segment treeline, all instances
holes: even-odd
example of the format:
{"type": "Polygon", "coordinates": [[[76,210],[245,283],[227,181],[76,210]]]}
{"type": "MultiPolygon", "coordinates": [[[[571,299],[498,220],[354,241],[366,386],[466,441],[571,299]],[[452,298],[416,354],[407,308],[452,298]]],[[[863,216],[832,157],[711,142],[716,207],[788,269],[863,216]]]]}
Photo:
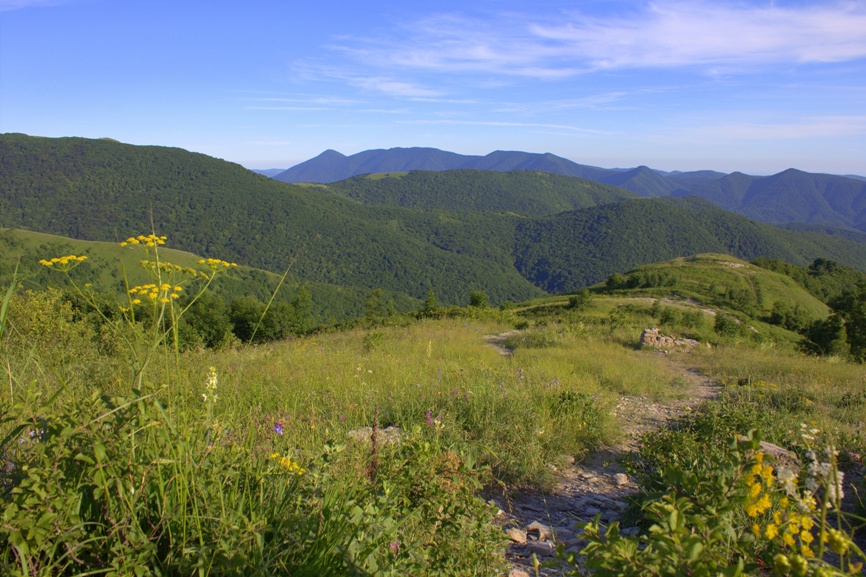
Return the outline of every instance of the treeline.
{"type": "MultiPolygon", "coordinates": [[[[549,211],[559,207],[552,199],[568,196],[554,175],[525,172],[511,175],[473,171],[411,174],[396,178],[350,180],[339,184],[345,193],[354,185],[362,187],[357,195],[373,202],[373,186],[389,187],[380,194],[393,199],[432,195],[438,206],[458,206],[456,210],[366,204],[314,187],[294,186],[271,180],[234,164],[177,149],[133,146],[108,141],[73,138],[52,139],[0,134],[0,225],[52,233],[79,239],[113,241],[157,227],[159,234],[169,236],[169,246],[279,274],[297,256],[292,272],[300,281],[358,288],[367,293],[377,288],[421,300],[431,288],[444,303],[466,305],[470,291],[483,290],[494,304],[525,300],[545,294],[572,291],[604,280],[611,273],[698,252],[722,252],[747,259],[763,256],[803,265],[820,256],[866,270],[866,256],[860,244],[817,234],[797,233],[753,222],[694,199],[630,199],[541,217],[502,213],[502,204],[492,208],[495,189],[503,188],[517,204],[547,198],[549,211]]],[[[608,198],[588,187],[587,196],[567,202],[603,202],[608,198]]]]}
{"type": "Polygon", "coordinates": [[[782,302],[775,303],[770,321],[800,333],[807,339],[806,348],[818,353],[828,355],[847,356],[858,362],[866,362],[866,275],[862,272],[826,259],[817,259],[807,267],[800,267],[779,260],[760,258],[753,261],[756,265],[789,276],[815,296],[830,306],[832,314],[825,319],[813,320],[799,307],[782,302]]]}
{"type": "Polygon", "coordinates": [[[429,171],[416,171],[357,176],[346,180],[330,184],[322,189],[366,204],[398,206],[414,208],[516,213],[527,215],[547,215],[614,202],[636,196],[626,190],[584,179],[543,172],[521,170],[510,172],[465,169],[439,172],[429,171]]]}
{"type": "Polygon", "coordinates": [[[631,270],[643,264],[666,261],[677,257],[702,253],[724,253],[749,261],[760,256],[803,264],[821,256],[836,255],[839,260],[866,269],[866,256],[860,244],[844,241],[824,235],[803,233],[793,236],[791,232],[723,211],[705,201],[694,198],[634,199],[542,218],[521,220],[518,224],[515,239],[515,266],[522,275],[549,292],[568,292],[603,281],[611,274],[631,270]]]}

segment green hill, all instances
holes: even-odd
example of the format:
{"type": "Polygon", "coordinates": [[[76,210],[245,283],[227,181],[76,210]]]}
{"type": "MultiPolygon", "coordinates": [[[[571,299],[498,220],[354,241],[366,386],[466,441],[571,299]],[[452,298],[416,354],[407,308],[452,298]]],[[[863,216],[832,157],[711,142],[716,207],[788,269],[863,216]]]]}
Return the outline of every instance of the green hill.
{"type": "Polygon", "coordinates": [[[700,254],[689,257],[682,257],[665,262],[642,266],[630,272],[627,278],[634,277],[640,282],[660,279],[665,288],[648,287],[644,292],[657,293],[662,296],[674,292],[678,295],[705,303],[724,305],[737,309],[748,308],[758,314],[770,313],[778,302],[792,307],[799,306],[812,318],[824,318],[830,312],[827,306],[790,277],[726,255],[714,254],[700,254]]]}
{"type": "Polygon", "coordinates": [[[563,206],[606,202],[626,193],[577,180],[528,172],[484,175],[472,170],[443,174],[410,173],[348,180],[332,188],[291,185],[271,180],[231,163],[178,149],[132,146],[109,141],[74,138],[49,139],[10,134],[0,136],[0,226],[49,233],[83,240],[114,241],[155,228],[170,239],[168,246],[279,274],[298,255],[292,273],[305,282],[340,286],[367,293],[377,288],[422,300],[432,288],[440,302],[466,304],[472,290],[485,290],[492,303],[526,300],[550,292],[569,291],[604,280],[608,275],[644,264],[705,252],[726,253],[749,260],[762,256],[803,266],[821,257],[866,271],[866,257],[860,244],[821,234],[787,231],[726,212],[699,198],[633,198],[542,216],[501,212],[504,206],[529,212],[554,211],[563,206]],[[398,205],[423,183],[428,200],[416,204],[441,208],[409,208],[398,205]]]}
{"type": "Polygon", "coordinates": [[[289,185],[257,175],[235,164],[173,148],[135,146],[80,138],[49,139],[10,134],[0,136],[0,226],[32,230],[87,240],[115,240],[150,230],[152,222],[175,248],[275,272],[282,271],[296,254],[302,253],[293,271],[304,280],[374,289],[378,287],[422,299],[431,287],[443,302],[467,302],[470,290],[486,290],[493,301],[526,299],[542,292],[515,272],[509,256],[511,222],[504,217],[473,214],[438,214],[365,206],[312,188],[289,185]],[[472,242],[453,243],[455,235],[466,237],[469,230],[472,242]]]}
{"type": "MultiPolygon", "coordinates": [[[[39,290],[52,286],[68,286],[67,278],[38,264],[38,260],[69,254],[85,255],[89,258],[72,272],[71,276],[80,287],[90,282],[96,291],[122,296],[125,289],[123,269],[126,273],[130,287],[151,281],[139,264],[144,255],[141,251],[122,247],[113,242],[84,241],[59,236],[12,229],[0,229],[0,287],[8,286],[17,267],[17,280],[27,289],[39,290]]],[[[362,317],[370,290],[356,287],[338,286],[302,280],[290,274],[276,295],[275,302],[293,302],[301,286],[306,286],[312,294],[312,314],[318,324],[362,317]]],[[[251,296],[266,303],[278,285],[280,275],[251,267],[240,266],[216,280],[210,289],[228,302],[240,296],[251,296]]],[[[186,267],[193,267],[201,257],[187,252],[169,248],[160,248],[160,259],[186,267]]],[[[406,311],[418,309],[419,301],[401,293],[386,293],[383,298],[392,300],[397,310],[406,311]]]]}
{"type": "Polygon", "coordinates": [[[532,220],[524,220],[519,223],[515,249],[515,265],[521,274],[549,292],[566,292],[602,281],[611,273],[629,270],[640,265],[706,252],[730,254],[749,261],[762,256],[802,265],[829,254],[839,255],[839,261],[866,271],[866,257],[860,244],[820,234],[793,232],[753,221],[717,208],[705,201],[688,197],[682,199],[660,198],[634,199],[532,220]]]}
{"type": "Polygon", "coordinates": [[[325,190],[366,204],[399,206],[415,208],[499,212],[512,212],[527,215],[546,215],[613,202],[635,196],[625,190],[583,179],[544,172],[524,171],[501,172],[466,169],[440,172],[426,171],[414,171],[406,173],[389,173],[359,176],[328,185],[325,190]]]}

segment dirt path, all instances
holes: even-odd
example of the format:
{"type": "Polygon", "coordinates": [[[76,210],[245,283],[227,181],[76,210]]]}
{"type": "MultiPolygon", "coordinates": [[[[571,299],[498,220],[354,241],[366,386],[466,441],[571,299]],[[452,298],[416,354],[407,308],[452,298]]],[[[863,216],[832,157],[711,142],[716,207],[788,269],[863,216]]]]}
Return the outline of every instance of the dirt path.
{"type": "MultiPolygon", "coordinates": [[[[689,384],[689,393],[685,398],[658,403],[641,396],[621,398],[614,410],[614,414],[620,421],[624,434],[623,440],[616,446],[593,454],[579,463],[571,463],[557,470],[557,483],[549,493],[527,493],[507,499],[493,497],[501,509],[500,520],[512,541],[506,554],[512,567],[510,577],[525,577],[535,574],[532,565],[533,553],[541,562],[553,560],[557,543],[562,543],[567,550],[579,551],[585,543],[580,536],[575,524],[587,521],[600,514],[601,522],[623,521],[623,514],[627,507],[626,498],[639,488],[627,477],[617,459],[624,453],[637,451],[641,434],[658,429],[667,423],[689,413],[706,400],[716,397],[719,389],[713,382],[687,366],[681,355],[673,354],[667,356],[681,378],[689,384]]],[[[623,534],[636,534],[638,529],[622,522],[623,534]]],[[[561,571],[554,569],[542,569],[539,574],[549,576],[560,575],[561,571]]]]}

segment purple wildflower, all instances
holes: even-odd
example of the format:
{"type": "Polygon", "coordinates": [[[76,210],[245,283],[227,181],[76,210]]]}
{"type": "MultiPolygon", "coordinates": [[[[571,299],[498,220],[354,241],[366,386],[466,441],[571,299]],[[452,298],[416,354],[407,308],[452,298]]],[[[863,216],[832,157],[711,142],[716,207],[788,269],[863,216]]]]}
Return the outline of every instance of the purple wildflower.
{"type": "Polygon", "coordinates": [[[283,427],[281,423],[277,422],[274,427],[274,431],[279,435],[283,435],[284,431],[283,427]]]}

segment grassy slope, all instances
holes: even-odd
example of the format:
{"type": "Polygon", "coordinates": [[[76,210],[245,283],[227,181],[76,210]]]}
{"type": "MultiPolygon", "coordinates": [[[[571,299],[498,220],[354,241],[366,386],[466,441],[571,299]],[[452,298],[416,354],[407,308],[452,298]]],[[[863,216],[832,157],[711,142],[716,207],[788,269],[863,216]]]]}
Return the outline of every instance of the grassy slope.
{"type": "MultiPolygon", "coordinates": [[[[544,217],[531,217],[467,210],[449,211],[366,205],[335,195],[323,194],[320,187],[293,186],[273,181],[233,164],[178,149],[134,146],[76,138],[46,139],[4,134],[0,138],[0,225],[103,241],[147,231],[155,221],[159,233],[168,235],[172,247],[280,273],[295,255],[301,254],[292,271],[307,281],[373,289],[379,287],[423,299],[432,288],[441,302],[466,303],[471,290],[486,290],[492,302],[525,300],[544,293],[572,290],[636,266],[700,252],[726,252],[749,260],[762,255],[803,265],[820,256],[866,270],[866,258],[861,245],[817,234],[796,233],[749,221],[693,199],[632,199],[544,217]]],[[[392,184],[406,181],[406,177],[381,179],[392,184]]],[[[534,178],[531,173],[496,178],[534,178]]],[[[463,190],[455,181],[454,199],[463,190]]]]}
{"type": "MultiPolygon", "coordinates": [[[[86,241],[42,233],[12,229],[0,229],[0,286],[6,286],[18,265],[18,278],[25,288],[41,289],[49,286],[66,284],[66,277],[39,265],[38,260],[69,254],[87,255],[88,259],[70,274],[79,285],[88,282],[98,291],[122,295],[124,290],[122,270],[126,270],[130,286],[150,282],[145,272],[139,265],[139,261],[146,256],[142,249],[124,248],[113,242],[86,241]]],[[[289,302],[294,299],[300,287],[305,284],[312,292],[313,314],[318,322],[331,322],[362,316],[369,291],[363,288],[338,286],[301,280],[291,274],[280,288],[275,300],[289,302]]],[[[240,266],[217,279],[211,289],[229,301],[236,297],[250,295],[266,303],[279,283],[280,275],[266,271],[245,266],[240,266]]],[[[201,257],[184,251],[161,247],[159,259],[186,267],[193,267],[201,257]]],[[[403,311],[418,309],[419,301],[401,293],[386,293],[385,298],[393,299],[396,309],[403,311]]]]}
{"type": "Polygon", "coordinates": [[[177,149],[133,146],[78,138],[46,139],[15,135],[0,136],[0,226],[28,229],[91,240],[109,240],[150,230],[154,221],[160,234],[169,235],[171,245],[199,254],[278,272],[298,253],[302,253],[294,270],[306,280],[403,292],[422,299],[432,287],[443,302],[467,302],[470,290],[485,289],[494,301],[524,299],[541,293],[506,263],[511,227],[500,225],[501,217],[486,218],[476,213],[448,216],[471,230],[504,230],[479,255],[472,253],[469,242],[457,247],[429,240],[438,234],[440,215],[406,210],[386,210],[323,194],[314,188],[288,185],[255,174],[238,165],[177,149]]]}
{"type": "Polygon", "coordinates": [[[766,270],[730,256],[715,254],[702,254],[692,257],[685,257],[666,262],[639,267],[635,272],[654,272],[667,274],[676,281],[676,293],[706,301],[718,300],[719,294],[729,289],[750,291],[761,311],[769,312],[777,301],[801,306],[814,318],[824,318],[829,312],[828,307],[787,276],[766,270]]]}

